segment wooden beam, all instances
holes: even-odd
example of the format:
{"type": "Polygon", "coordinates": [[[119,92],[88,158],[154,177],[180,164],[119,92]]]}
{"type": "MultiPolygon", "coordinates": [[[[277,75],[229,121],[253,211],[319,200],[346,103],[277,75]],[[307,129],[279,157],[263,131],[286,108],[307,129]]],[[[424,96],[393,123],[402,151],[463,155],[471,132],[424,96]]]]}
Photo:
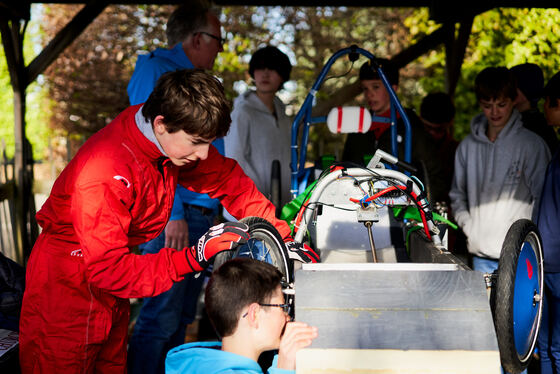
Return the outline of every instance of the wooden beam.
{"type": "MultiPolygon", "coordinates": [[[[215,0],[214,3],[220,6],[293,6],[298,7],[302,6],[307,7],[345,6],[362,7],[417,7],[422,6],[429,7],[435,0],[350,0],[345,1],[341,0],[215,0]]],[[[164,5],[183,4],[185,0],[117,0],[109,2],[112,4],[131,5],[138,4],[157,4],[164,5]]],[[[51,1],[44,1],[47,3],[73,4],[78,3],[85,3],[85,1],[69,0],[55,0],[51,1]]],[[[42,3],[42,1],[32,1],[35,3],[42,3]]]]}
{"type": "Polygon", "coordinates": [[[399,69],[405,66],[430,50],[435,49],[438,45],[443,43],[447,34],[448,30],[452,25],[446,24],[424,37],[416,43],[405,49],[390,59],[394,65],[399,69]]]}
{"type": "Polygon", "coordinates": [[[326,115],[331,108],[341,105],[351,100],[358,95],[361,91],[359,81],[357,81],[349,85],[343,87],[330,96],[329,94],[329,98],[325,100],[319,100],[315,106],[312,110],[313,116],[322,116],[326,115]]]}
{"type": "MultiPolygon", "coordinates": [[[[337,6],[360,7],[438,7],[442,6],[446,8],[453,7],[458,10],[456,13],[461,15],[463,10],[469,7],[475,6],[475,4],[470,4],[460,7],[460,4],[449,2],[449,0],[342,0],[214,0],[217,5],[224,6],[295,6],[316,7],[337,6]]],[[[558,0],[491,0],[491,7],[536,8],[559,8],[558,0]]],[[[109,3],[112,4],[121,4],[125,5],[144,4],[158,4],[162,5],[181,4],[186,0],[116,0],[109,3]]],[[[70,0],[50,0],[46,1],[31,1],[35,3],[73,4],[80,3],[86,3],[86,1],[70,0]]]]}
{"type": "Polygon", "coordinates": [[[2,18],[0,21],[0,31],[6,59],[8,67],[12,87],[22,87],[26,79],[24,78],[25,71],[23,63],[23,55],[22,42],[19,19],[8,19],[2,18]]]}
{"type": "Polygon", "coordinates": [[[446,61],[445,72],[446,76],[445,89],[448,94],[453,98],[461,72],[461,69],[467,45],[469,40],[474,19],[474,15],[472,15],[463,19],[460,23],[459,32],[457,38],[455,38],[455,27],[451,29],[445,44],[446,50],[446,61]]]}
{"type": "MultiPolygon", "coordinates": [[[[395,65],[399,69],[403,67],[428,51],[443,43],[451,25],[444,25],[435,31],[419,40],[418,42],[397,54],[391,60],[395,65]]],[[[360,86],[359,81],[342,88],[330,96],[328,100],[319,101],[313,110],[313,116],[319,116],[325,115],[333,107],[349,101],[359,94],[360,90],[360,86]]]]}
{"type": "Polygon", "coordinates": [[[64,49],[76,39],[79,34],[85,30],[91,23],[107,6],[110,2],[98,0],[94,0],[81,9],[69,23],[64,27],[32,62],[28,66],[28,83],[33,82],[39,74],[40,74],[53,62],[64,49]]]}
{"type": "Polygon", "coordinates": [[[13,19],[30,20],[30,0],[0,0],[0,18],[9,19],[13,19]]]}

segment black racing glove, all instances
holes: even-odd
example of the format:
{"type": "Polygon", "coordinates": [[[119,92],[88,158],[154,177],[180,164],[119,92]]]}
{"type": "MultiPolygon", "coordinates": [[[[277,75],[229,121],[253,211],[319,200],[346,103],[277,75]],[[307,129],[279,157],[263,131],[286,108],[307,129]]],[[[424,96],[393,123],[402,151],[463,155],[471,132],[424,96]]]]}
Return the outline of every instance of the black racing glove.
{"type": "Polygon", "coordinates": [[[211,227],[208,232],[199,239],[197,245],[189,248],[185,248],[185,253],[188,263],[194,272],[199,272],[208,267],[212,261],[215,255],[221,252],[232,249],[238,246],[246,243],[250,236],[248,232],[249,228],[246,224],[239,222],[227,222],[211,227]]]}
{"type": "Polygon", "coordinates": [[[319,254],[315,252],[312,248],[305,244],[294,241],[292,238],[285,239],[285,244],[288,251],[289,258],[303,263],[316,263],[320,262],[320,258],[319,254]]]}

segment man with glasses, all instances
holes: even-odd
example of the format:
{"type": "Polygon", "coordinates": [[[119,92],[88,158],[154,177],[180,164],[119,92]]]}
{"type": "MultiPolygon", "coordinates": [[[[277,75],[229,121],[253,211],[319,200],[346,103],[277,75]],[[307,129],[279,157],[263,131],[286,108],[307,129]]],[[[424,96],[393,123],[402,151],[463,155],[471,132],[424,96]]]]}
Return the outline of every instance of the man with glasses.
{"type": "MultiPolygon", "coordinates": [[[[149,54],[138,57],[134,73],[128,86],[128,92],[131,105],[144,103],[152,91],[159,77],[169,71],[197,68],[211,70],[218,53],[222,51],[224,40],[221,36],[221,25],[216,11],[211,8],[211,4],[203,0],[192,0],[174,10],[167,23],[166,35],[170,49],[159,48],[149,54]]],[[[144,299],[129,345],[128,367],[130,373],[164,373],[164,356],[169,349],[184,343],[186,327],[193,322],[196,315],[197,303],[204,277],[192,275],[177,283],[168,291],[156,297],[144,299]]],[[[181,249],[196,242],[214,224],[219,205],[218,201],[205,195],[192,192],[181,186],[177,186],[172,213],[164,231],[155,239],[139,246],[143,254],[157,253],[163,248],[181,249]]],[[[224,143],[222,137],[211,143],[224,155],[224,143]]]]}
{"type": "Polygon", "coordinates": [[[182,345],[171,350],[166,358],[166,374],[177,374],[238,372],[243,373],[263,373],[257,361],[260,354],[266,351],[278,349],[278,353],[267,373],[289,373],[295,371],[295,360],[297,351],[310,345],[317,336],[317,329],[301,322],[289,322],[288,305],[285,301],[281,286],[282,275],[273,265],[248,258],[236,258],[225,263],[214,271],[206,288],[205,303],[209,317],[218,335],[222,338],[222,342],[197,342],[182,345]]]}
{"type": "MultiPolygon", "coordinates": [[[[225,44],[226,39],[204,31],[199,31],[201,32],[197,32],[197,33],[206,35],[207,36],[217,41],[223,47],[224,42],[225,44]]],[[[222,49],[223,51],[223,48],[222,49]]]]}

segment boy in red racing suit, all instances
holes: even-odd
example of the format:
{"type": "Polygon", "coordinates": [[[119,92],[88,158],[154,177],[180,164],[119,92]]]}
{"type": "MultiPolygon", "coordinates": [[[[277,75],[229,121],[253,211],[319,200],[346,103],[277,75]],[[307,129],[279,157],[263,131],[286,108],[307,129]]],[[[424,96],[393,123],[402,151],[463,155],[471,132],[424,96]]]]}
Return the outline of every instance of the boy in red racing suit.
{"type": "Polygon", "coordinates": [[[288,241],[290,228],[274,216],[275,208],[256,188],[234,160],[221,156],[211,144],[212,140],[227,133],[230,123],[229,106],[220,83],[213,77],[201,71],[182,70],[163,75],[146,104],[129,107],[108,125],[88,140],[58,178],[47,201],[37,215],[42,231],[32,251],[27,268],[26,285],[20,321],[20,362],[23,373],[126,373],[126,351],[129,316],[129,298],[154,296],[167,290],[185,274],[202,271],[217,253],[234,247],[248,238],[247,227],[240,223],[229,223],[216,226],[200,239],[197,246],[180,251],[164,249],[153,255],[135,255],[130,248],[156,237],[168,222],[177,183],[197,192],[206,193],[217,199],[236,217],[259,216],[269,220],[288,241]]]}

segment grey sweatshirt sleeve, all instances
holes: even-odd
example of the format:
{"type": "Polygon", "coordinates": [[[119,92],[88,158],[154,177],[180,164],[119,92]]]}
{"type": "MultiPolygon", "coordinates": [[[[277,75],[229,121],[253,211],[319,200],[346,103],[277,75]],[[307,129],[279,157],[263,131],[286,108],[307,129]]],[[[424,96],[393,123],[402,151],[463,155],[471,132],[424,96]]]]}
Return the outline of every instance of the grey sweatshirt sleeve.
{"type": "Polygon", "coordinates": [[[258,179],[258,175],[252,161],[251,136],[251,123],[250,112],[246,111],[243,106],[234,109],[231,115],[232,121],[229,132],[224,139],[225,153],[226,157],[235,159],[239,164],[247,176],[257,183],[258,179]]]}
{"type": "Polygon", "coordinates": [[[551,158],[551,155],[548,147],[544,141],[539,137],[535,137],[535,145],[531,147],[528,151],[532,153],[532,157],[528,157],[524,173],[525,181],[530,190],[533,197],[533,221],[536,217],[535,215],[538,208],[544,182],[545,178],[546,170],[551,158]]]}
{"type": "Polygon", "coordinates": [[[467,148],[467,144],[463,140],[456,151],[454,167],[454,174],[451,189],[449,194],[451,205],[452,213],[458,225],[462,228],[470,221],[470,216],[468,204],[467,189],[467,182],[466,178],[467,172],[466,158],[467,148]]]}

